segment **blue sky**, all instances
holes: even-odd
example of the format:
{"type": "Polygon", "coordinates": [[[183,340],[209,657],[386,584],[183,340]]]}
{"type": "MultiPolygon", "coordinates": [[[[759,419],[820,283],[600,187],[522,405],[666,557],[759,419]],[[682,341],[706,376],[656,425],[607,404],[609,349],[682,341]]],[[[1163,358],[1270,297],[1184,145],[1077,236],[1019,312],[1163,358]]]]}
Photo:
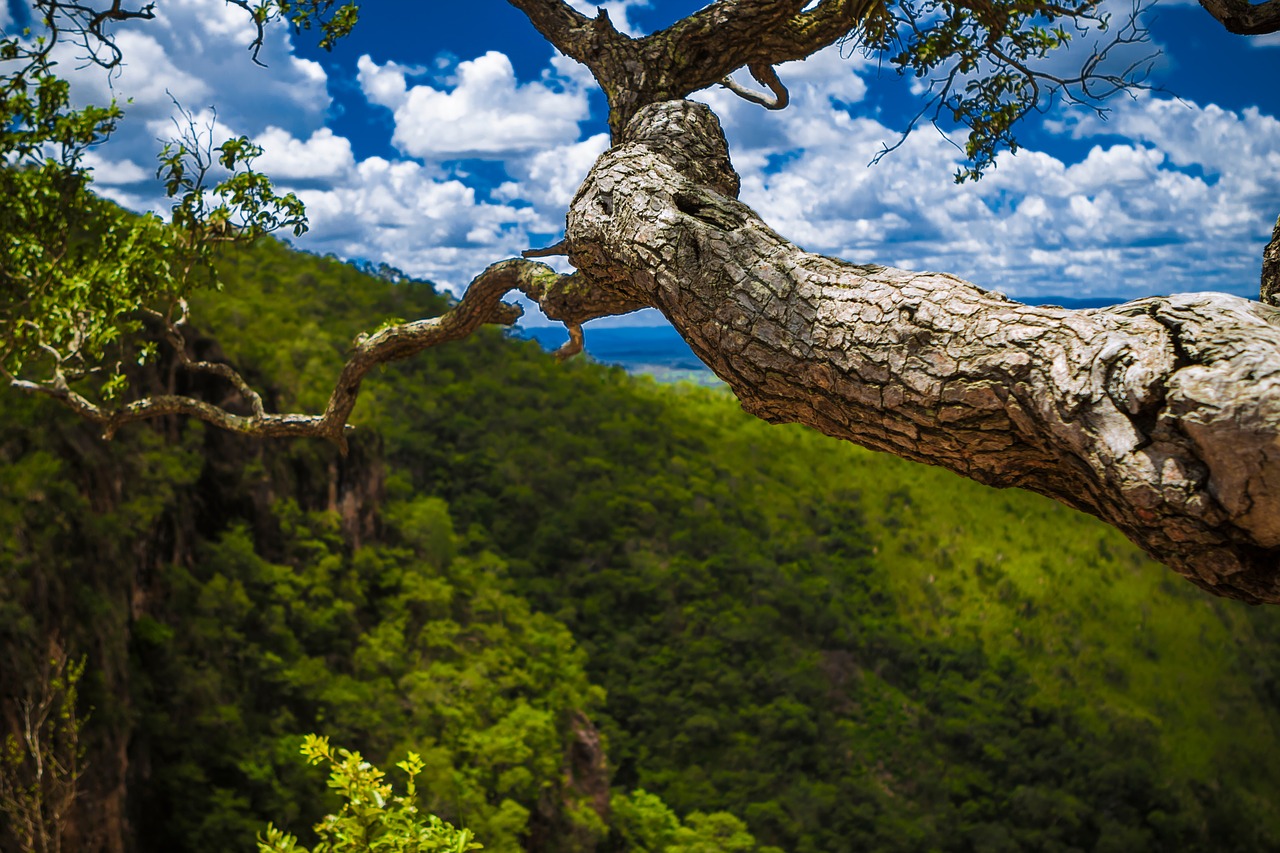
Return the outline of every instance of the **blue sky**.
{"type": "MultiPolygon", "coordinates": [[[[793,107],[773,114],[716,89],[699,95],[720,113],[743,184],[743,196],[780,232],[810,250],[915,269],[944,270],[1016,297],[1131,297],[1196,289],[1256,295],[1260,254],[1280,206],[1280,38],[1231,37],[1197,6],[1161,3],[1145,16],[1162,55],[1152,81],[1168,91],[1113,100],[1107,121],[1081,110],[1055,109],[1024,127],[1018,156],[1002,155],[996,169],[980,183],[956,187],[951,178],[959,160],[954,146],[927,125],[876,166],[867,165],[882,144],[892,142],[918,104],[909,84],[856,52],[833,50],[779,70],[793,92],[793,107]]],[[[489,263],[556,239],[571,192],[605,144],[603,99],[583,69],[555,53],[505,0],[450,2],[369,1],[355,34],[330,54],[315,47],[308,36],[274,30],[262,54],[268,69],[253,66],[245,49],[250,36],[243,13],[216,0],[161,0],[159,20],[118,31],[129,65],[110,85],[92,68],[71,71],[80,99],[133,98],[122,131],[92,157],[99,191],[140,210],[161,205],[152,177],[157,139],[172,136],[172,97],[215,124],[215,135],[250,134],[268,150],[260,165],[308,203],[314,230],[297,243],[307,250],[384,261],[457,290],[489,263]]],[[[612,0],[612,17],[635,32],[651,31],[702,5],[691,0],[612,0]]]]}

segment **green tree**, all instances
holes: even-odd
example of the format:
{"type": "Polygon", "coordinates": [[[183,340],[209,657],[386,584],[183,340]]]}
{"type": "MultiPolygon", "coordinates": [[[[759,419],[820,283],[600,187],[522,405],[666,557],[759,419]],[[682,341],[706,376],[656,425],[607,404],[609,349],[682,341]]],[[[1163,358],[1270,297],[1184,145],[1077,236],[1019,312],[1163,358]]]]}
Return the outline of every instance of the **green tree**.
{"type": "Polygon", "coordinates": [[[660,798],[640,788],[625,795],[615,795],[612,802],[614,814],[614,831],[621,849],[635,853],[762,853],[779,853],[777,848],[759,845],[742,821],[727,812],[706,813],[692,812],[683,823],[660,798]]]}

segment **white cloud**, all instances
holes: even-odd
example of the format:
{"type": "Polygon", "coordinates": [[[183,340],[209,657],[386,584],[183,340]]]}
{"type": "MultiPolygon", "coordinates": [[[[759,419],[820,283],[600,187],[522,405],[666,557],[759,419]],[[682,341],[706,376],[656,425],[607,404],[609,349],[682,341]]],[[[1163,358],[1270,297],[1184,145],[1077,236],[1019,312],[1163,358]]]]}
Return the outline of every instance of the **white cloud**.
{"type": "Polygon", "coordinates": [[[252,63],[248,48],[255,33],[248,14],[219,0],[173,0],[156,6],[156,20],[117,31],[115,38],[124,56],[124,63],[113,75],[80,60],[81,51],[67,42],[59,46],[56,58],[64,68],[72,68],[72,96],[77,103],[105,103],[114,98],[125,110],[125,119],[111,141],[112,159],[154,164],[160,140],[175,136],[172,119],[179,114],[174,100],[193,113],[206,113],[214,106],[222,129],[234,128],[253,137],[274,126],[295,135],[308,135],[322,127],[330,104],[325,73],[318,64],[294,56],[290,33],[283,27],[269,28],[259,56],[266,69],[252,63]]]}
{"type": "Polygon", "coordinates": [[[493,197],[507,201],[528,201],[547,218],[560,220],[550,230],[557,230],[563,226],[563,217],[573,196],[592,165],[608,146],[608,135],[597,134],[582,141],[541,151],[513,163],[508,167],[517,180],[504,183],[495,189],[493,197]]]}
{"type": "MultiPolygon", "coordinates": [[[[170,0],[157,9],[157,23],[165,32],[165,43],[172,56],[178,57],[183,71],[204,81],[218,94],[217,111],[227,122],[245,127],[252,134],[272,124],[294,132],[309,131],[322,125],[330,104],[326,74],[318,63],[295,56],[288,27],[269,27],[259,58],[266,68],[251,62],[249,48],[254,32],[247,13],[230,5],[203,0],[170,0]]],[[[186,104],[190,108],[203,107],[207,104],[186,104]]]]}
{"type": "Polygon", "coordinates": [[[1168,153],[1171,161],[1180,166],[1198,165],[1213,174],[1232,174],[1249,165],[1268,162],[1280,165],[1280,121],[1251,107],[1237,114],[1212,104],[1201,106],[1191,102],[1144,95],[1131,101],[1119,103],[1105,121],[1093,113],[1083,113],[1059,125],[1077,138],[1113,134],[1152,143],[1168,153]]]}
{"type": "MultiPolygon", "coordinates": [[[[86,66],[72,77],[72,92],[77,102],[103,104],[115,99],[128,109],[131,117],[154,117],[157,113],[167,115],[172,113],[174,99],[197,107],[212,94],[213,88],[199,77],[179,68],[170,58],[169,52],[151,32],[123,31],[114,40],[127,60],[117,74],[109,74],[91,65],[86,66]]],[[[80,49],[64,40],[54,55],[62,66],[80,66],[80,49]]]]}
{"type": "Polygon", "coordinates": [[[479,201],[473,189],[456,180],[440,180],[424,165],[407,161],[390,161],[375,157],[361,161],[347,181],[326,189],[304,189],[298,192],[307,205],[312,228],[302,245],[312,251],[333,252],[340,256],[375,258],[457,290],[490,264],[528,247],[527,226],[535,216],[533,210],[479,201]]]}
{"type": "Polygon", "coordinates": [[[911,268],[952,271],[987,287],[1019,295],[1126,295],[1211,289],[1253,293],[1262,244],[1280,206],[1280,122],[1251,109],[1240,113],[1148,97],[1118,109],[1107,125],[1089,117],[1073,120],[1068,129],[1080,139],[1119,133],[1129,142],[1097,144],[1077,163],[1032,150],[999,157],[998,167],[979,183],[956,186],[949,178],[961,159],[955,147],[926,127],[872,168],[866,163],[882,142],[896,139],[892,130],[869,118],[856,118],[822,97],[798,97],[793,114],[777,116],[725,103],[727,93],[706,93],[720,110],[743,181],[743,196],[776,228],[810,250],[911,268]]]}
{"type": "MultiPolygon", "coordinates": [[[[947,270],[1012,294],[1119,295],[1211,289],[1250,293],[1256,284],[1259,253],[1280,206],[1280,122],[1255,110],[1231,111],[1148,96],[1116,106],[1107,124],[1086,113],[1051,126],[1086,143],[1074,157],[1031,150],[1000,157],[998,167],[976,185],[957,186],[950,180],[960,155],[951,143],[927,127],[873,168],[867,162],[898,135],[864,105],[872,69],[861,55],[846,59],[834,47],[804,62],[779,66],[794,105],[781,113],[767,112],[717,87],[700,94],[722,117],[743,182],[743,197],[782,233],[812,250],[911,268],[947,270]]],[[[167,17],[128,36],[129,65],[114,86],[116,96],[134,98],[120,137],[90,157],[101,191],[131,208],[164,207],[150,178],[157,135],[172,136],[169,90],[192,109],[218,104],[218,135],[250,134],[267,149],[258,166],[307,200],[314,230],[299,242],[304,249],[382,260],[457,289],[493,261],[515,254],[563,226],[564,208],[607,139],[602,134],[583,139],[578,124],[587,117],[590,77],[581,66],[558,56],[536,81],[518,82],[507,56],[497,53],[425,69],[361,59],[359,81],[366,97],[395,115],[395,145],[420,161],[357,160],[348,141],[323,126],[329,102],[323,69],[293,56],[287,31],[273,30],[262,54],[270,69],[254,67],[245,50],[251,34],[241,12],[217,0],[172,0],[161,9],[167,17]],[[466,157],[500,160],[509,178],[486,196],[483,182],[444,162],[466,157]]],[[[77,74],[80,96],[110,94],[100,77],[77,74]]],[[[612,4],[615,24],[642,2],[612,4]]]]}
{"type": "MultiPolygon", "coordinates": [[[[458,67],[442,104],[452,110],[471,109],[469,99],[506,98],[492,106],[519,114],[519,122],[498,124],[497,132],[513,135],[514,177],[540,181],[532,203],[513,193],[509,200],[485,201],[474,188],[448,176],[436,165],[377,158],[357,161],[350,142],[323,125],[330,102],[325,74],[318,64],[296,58],[286,28],[270,29],[260,57],[269,67],[254,66],[246,49],[253,33],[243,12],[217,0],[171,0],[156,10],[164,17],[118,35],[128,63],[113,80],[94,68],[78,68],[72,79],[78,102],[131,99],[120,132],[86,156],[100,194],[132,209],[167,212],[169,204],[153,174],[158,141],[176,136],[174,97],[192,112],[197,129],[216,143],[246,133],[265,149],[255,167],[272,176],[281,191],[295,190],[308,205],[312,231],[297,241],[302,249],[384,260],[448,287],[460,288],[489,264],[531,246],[529,234],[562,228],[563,206],[557,216],[544,212],[561,203],[576,169],[584,173],[601,140],[578,141],[577,119],[586,115],[583,72],[562,58],[550,66],[541,82],[517,86],[506,59],[498,53],[458,67]],[[548,158],[543,143],[559,143],[563,161],[548,158]]],[[[422,86],[396,93],[394,85],[377,93],[382,102],[401,98],[410,109],[422,86]]],[[[392,84],[419,70],[388,64],[379,79],[392,84]]],[[[454,120],[450,132],[476,131],[454,120]]],[[[70,50],[64,63],[79,66],[70,50]]]]}
{"type": "Polygon", "coordinates": [[[493,50],[473,60],[460,62],[442,90],[427,84],[408,86],[407,79],[412,69],[390,63],[380,66],[366,55],[358,60],[359,81],[368,100],[392,110],[395,118],[394,144],[404,153],[425,159],[452,159],[470,157],[501,159],[576,141],[579,135],[578,123],[589,117],[586,93],[577,76],[563,76],[554,70],[547,72],[541,82],[518,83],[509,58],[493,50]]]}
{"type": "Polygon", "coordinates": [[[316,131],[305,141],[297,139],[281,128],[271,127],[256,137],[255,141],[265,152],[254,167],[280,182],[304,180],[336,180],[347,176],[356,165],[350,142],[345,138],[337,136],[327,127],[316,131]]]}
{"type": "Polygon", "coordinates": [[[147,170],[130,160],[108,159],[98,152],[92,150],[85,153],[83,164],[93,171],[93,179],[97,187],[136,184],[153,180],[155,169],[147,170]]]}
{"type": "Polygon", "coordinates": [[[1134,189],[1155,179],[1159,167],[1166,157],[1162,151],[1128,145],[1117,145],[1105,149],[1097,145],[1090,151],[1085,160],[1068,168],[1063,177],[1072,186],[1085,192],[1093,192],[1120,187],[1134,189]]]}

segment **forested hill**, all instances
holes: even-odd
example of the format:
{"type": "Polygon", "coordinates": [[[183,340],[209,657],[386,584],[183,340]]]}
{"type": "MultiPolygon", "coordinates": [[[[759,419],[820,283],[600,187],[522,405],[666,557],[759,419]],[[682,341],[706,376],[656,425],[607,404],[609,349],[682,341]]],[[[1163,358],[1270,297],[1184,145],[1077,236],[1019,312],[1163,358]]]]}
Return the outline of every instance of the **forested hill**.
{"type": "MultiPolygon", "coordinates": [[[[389,766],[411,748],[424,756],[423,806],[470,828],[489,851],[753,851],[1280,850],[1280,612],[1208,597],[1141,556],[1114,531],[1034,495],[986,490],[955,476],[747,417],[724,391],[664,385],[589,363],[557,364],[535,344],[492,330],[384,370],[365,384],[350,457],[315,443],[251,442],[181,421],[130,429],[108,444],[60,408],[0,390],[0,718],[11,733],[51,654],[88,660],[81,686],[86,770],[64,850],[249,851],[269,819],[300,833],[332,807],[320,772],[298,758],[302,736],[315,731],[389,766]]],[[[350,338],[383,319],[438,313],[446,303],[425,284],[391,284],[271,242],[223,264],[224,290],[196,304],[203,356],[229,358],[273,390],[273,408],[319,410],[350,338]]],[[[0,821],[0,850],[18,849],[12,808],[0,821]]],[[[162,370],[146,379],[161,388],[185,380],[162,370]]]]}

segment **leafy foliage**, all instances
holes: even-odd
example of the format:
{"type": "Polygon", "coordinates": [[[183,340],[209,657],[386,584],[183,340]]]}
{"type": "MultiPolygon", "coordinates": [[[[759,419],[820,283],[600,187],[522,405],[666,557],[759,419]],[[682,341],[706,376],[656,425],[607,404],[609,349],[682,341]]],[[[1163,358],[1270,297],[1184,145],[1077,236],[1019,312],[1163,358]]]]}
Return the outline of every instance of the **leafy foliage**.
{"type": "MultiPolygon", "coordinates": [[[[305,208],[295,194],[276,194],[268,178],[251,167],[262,150],[243,136],[217,144],[202,135],[190,114],[180,136],[160,151],[158,174],[173,205],[169,224],[157,217],[129,215],[91,193],[92,172],[83,165],[86,152],[112,135],[124,114],[118,103],[72,107],[68,81],[59,75],[52,53],[61,40],[77,40],[90,60],[110,69],[122,60],[107,28],[113,22],[155,16],[151,5],[131,12],[120,7],[36,0],[39,34],[0,35],[0,229],[7,235],[0,247],[0,377],[61,396],[71,388],[110,400],[125,390],[131,365],[154,357],[155,345],[132,341],[145,330],[154,336],[161,324],[176,332],[186,318],[186,298],[196,287],[216,283],[210,264],[213,247],[227,242],[248,243],[281,228],[298,236],[306,230],[305,208]]],[[[300,27],[319,26],[326,44],[349,31],[356,17],[353,3],[333,11],[333,0],[267,0],[253,7],[241,2],[259,27],[283,17],[300,27]]]]}
{"type": "MultiPolygon", "coordinates": [[[[1280,749],[1269,737],[1267,681],[1251,675],[1276,637],[1263,614],[1185,593],[1103,526],[1034,496],[981,490],[951,475],[826,441],[804,430],[768,427],[743,417],[722,393],[661,387],[582,363],[552,369],[537,348],[486,334],[386,372],[356,415],[383,436],[390,495],[434,493],[446,499],[461,528],[503,554],[519,591],[570,627],[587,654],[587,672],[609,692],[603,717],[616,788],[653,791],[678,814],[721,809],[745,819],[759,841],[794,850],[954,848],[1007,834],[1015,844],[1092,847],[1133,828],[1133,849],[1196,848],[1221,830],[1243,849],[1265,849],[1278,830],[1264,806],[1278,785],[1248,773],[1242,751],[1280,749]],[[1211,797],[1193,781],[1205,777],[1236,786],[1230,798],[1211,797]],[[1118,641],[1115,626],[1140,623],[1148,628],[1118,641]],[[1171,651],[1155,661],[1146,649],[1156,641],[1171,651]],[[1171,630],[1150,636],[1156,612],[1171,630]],[[1195,683],[1191,701],[1178,684],[1195,683]]],[[[254,310],[203,308],[227,335],[236,327],[250,340],[282,321],[256,292],[254,266],[226,272],[230,300],[252,299],[254,310]]]]}
{"type": "Polygon", "coordinates": [[[296,838],[270,825],[257,845],[260,853],[415,853],[463,853],[481,848],[468,829],[457,830],[434,815],[423,815],[416,805],[416,779],[424,767],[420,756],[412,752],[396,765],[408,776],[405,795],[395,795],[384,773],[364,760],[358,752],[332,748],[326,738],[309,735],[300,749],[310,764],[328,764],[331,768],[328,785],[342,796],[344,802],[340,812],[325,817],[314,829],[320,840],[310,851],[298,845],[296,838]]]}
{"type": "Polygon", "coordinates": [[[264,562],[243,529],[230,531],[203,553],[199,576],[174,578],[185,594],[176,602],[186,635],[145,654],[146,668],[176,687],[154,697],[152,731],[157,733],[156,808],[174,815],[166,843],[176,845],[198,827],[206,849],[235,849],[237,835],[256,820],[250,802],[273,804],[266,814],[291,815],[305,800],[282,765],[304,728],[319,727],[382,755],[409,749],[423,756],[419,773],[425,808],[478,832],[491,850],[516,850],[531,820],[554,820],[555,814],[536,815],[542,796],[563,788],[560,779],[574,712],[592,707],[599,697],[586,683],[571,639],[563,628],[502,591],[502,565],[491,556],[456,557],[444,504],[427,502],[398,512],[398,548],[368,547],[347,557],[330,521],[285,507],[280,517],[287,565],[264,562]],[[229,804],[249,792],[252,800],[231,808],[178,794],[192,786],[229,804]],[[236,662],[233,670],[210,669],[205,662],[213,652],[236,662]],[[229,755],[224,740],[229,731],[241,746],[229,755]],[[176,727],[208,736],[185,741],[176,727]]]}
{"type": "Polygon", "coordinates": [[[1100,103],[1116,93],[1141,87],[1156,53],[1143,53],[1138,59],[1124,54],[1128,47],[1146,42],[1146,32],[1138,24],[1138,6],[1105,45],[1088,47],[1089,54],[1079,60],[1078,71],[1064,74],[1054,69],[1047,60],[1068,50],[1075,35],[1088,39],[1107,33],[1113,22],[1099,0],[1072,0],[1052,4],[1037,0],[1005,0],[968,2],[951,0],[903,0],[878,7],[852,36],[864,50],[884,56],[899,72],[920,80],[926,98],[903,138],[921,118],[969,129],[963,152],[970,164],[956,172],[957,183],[977,179],[994,166],[1000,150],[1017,151],[1016,127],[1030,112],[1046,110],[1057,98],[1101,110],[1100,103]]]}

